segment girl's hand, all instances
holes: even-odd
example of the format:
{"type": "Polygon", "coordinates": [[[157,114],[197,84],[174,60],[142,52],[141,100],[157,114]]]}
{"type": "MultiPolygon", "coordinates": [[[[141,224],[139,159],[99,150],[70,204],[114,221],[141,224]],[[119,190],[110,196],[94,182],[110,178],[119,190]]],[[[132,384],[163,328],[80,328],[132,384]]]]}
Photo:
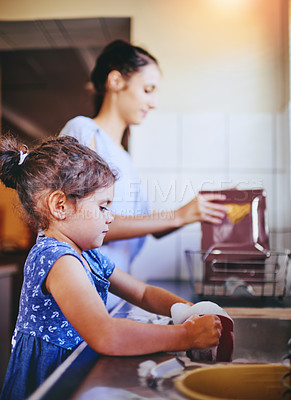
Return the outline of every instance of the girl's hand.
{"type": "Polygon", "coordinates": [[[226,207],[222,204],[213,202],[219,200],[217,201],[225,200],[225,195],[217,194],[212,194],[210,193],[202,195],[200,194],[184,206],[177,210],[177,215],[181,226],[200,221],[201,223],[202,221],[209,222],[215,224],[220,224],[225,216],[226,212],[226,207]]]}
{"type": "Polygon", "coordinates": [[[214,315],[207,315],[201,316],[193,315],[186,320],[183,325],[187,330],[189,341],[189,349],[193,348],[198,349],[202,349],[212,347],[218,345],[221,334],[222,329],[222,325],[219,317],[214,315]]]}

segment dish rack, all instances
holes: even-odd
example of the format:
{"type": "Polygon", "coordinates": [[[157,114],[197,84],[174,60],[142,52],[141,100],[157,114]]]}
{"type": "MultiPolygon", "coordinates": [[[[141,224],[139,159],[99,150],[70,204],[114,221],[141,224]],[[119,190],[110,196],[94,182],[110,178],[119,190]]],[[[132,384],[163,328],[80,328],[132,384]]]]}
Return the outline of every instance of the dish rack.
{"type": "Polygon", "coordinates": [[[186,261],[189,273],[191,287],[193,288],[195,294],[222,295],[233,295],[238,288],[245,288],[250,295],[271,296],[285,297],[287,289],[287,280],[289,261],[291,257],[291,251],[287,249],[283,251],[266,251],[258,256],[258,252],[233,251],[219,250],[216,249],[205,252],[192,250],[185,250],[186,261]]]}

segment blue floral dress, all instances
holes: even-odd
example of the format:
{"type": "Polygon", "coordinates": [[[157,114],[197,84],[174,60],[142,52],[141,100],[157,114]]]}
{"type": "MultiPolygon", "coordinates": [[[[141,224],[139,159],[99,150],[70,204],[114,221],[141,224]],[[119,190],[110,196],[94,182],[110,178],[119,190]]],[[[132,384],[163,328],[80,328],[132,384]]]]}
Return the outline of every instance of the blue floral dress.
{"type": "Polygon", "coordinates": [[[64,255],[71,255],[79,259],[83,266],[89,279],[106,305],[109,285],[108,279],[114,270],[114,264],[96,249],[81,253],[90,266],[93,272],[87,269],[78,253],[68,244],[49,237],[39,237],[36,244],[30,251],[24,267],[24,279],[20,299],[19,311],[15,329],[12,340],[12,351],[0,400],[6,400],[11,399],[15,400],[27,398],[72,352],[83,340],[78,333],[65,317],[51,294],[47,294],[43,289],[46,277],[56,261],[64,255]]]}

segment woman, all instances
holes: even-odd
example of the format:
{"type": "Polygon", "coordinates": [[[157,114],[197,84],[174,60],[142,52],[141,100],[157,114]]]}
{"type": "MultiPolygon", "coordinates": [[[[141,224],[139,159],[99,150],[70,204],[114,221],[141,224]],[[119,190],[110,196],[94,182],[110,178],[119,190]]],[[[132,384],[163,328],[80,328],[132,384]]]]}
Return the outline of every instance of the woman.
{"type": "MultiPolygon", "coordinates": [[[[96,116],[92,119],[87,117],[79,116],[69,121],[61,131],[59,135],[69,135],[77,138],[79,142],[88,146],[97,151],[109,164],[119,171],[119,179],[116,181],[114,199],[111,209],[114,215],[114,221],[106,239],[107,245],[103,245],[101,251],[108,256],[123,270],[127,272],[132,262],[144,244],[145,235],[152,234],[159,237],[185,225],[199,221],[207,221],[211,223],[220,223],[225,213],[225,207],[212,201],[224,198],[216,195],[197,196],[187,204],[173,212],[160,214],[151,212],[150,205],[144,194],[140,185],[140,180],[134,168],[128,152],[124,148],[130,125],[140,124],[150,110],[155,108],[157,104],[157,96],[161,75],[157,60],[144,49],[123,41],[117,40],[106,46],[97,59],[91,78],[97,93],[96,100],[96,116]]],[[[115,303],[109,301],[109,307],[115,303]]]]}

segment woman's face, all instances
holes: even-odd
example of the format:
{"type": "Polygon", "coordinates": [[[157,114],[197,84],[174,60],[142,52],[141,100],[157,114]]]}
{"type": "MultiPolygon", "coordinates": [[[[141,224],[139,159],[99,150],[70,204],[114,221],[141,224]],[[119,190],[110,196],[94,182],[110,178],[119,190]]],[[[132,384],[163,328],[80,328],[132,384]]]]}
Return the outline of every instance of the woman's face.
{"type": "Polygon", "coordinates": [[[143,67],[141,67],[139,71],[134,73],[130,78],[124,81],[124,86],[118,94],[118,111],[121,117],[127,125],[136,124],[140,124],[150,110],[156,108],[158,92],[161,76],[158,66],[154,63],[151,63],[143,67]]]}

